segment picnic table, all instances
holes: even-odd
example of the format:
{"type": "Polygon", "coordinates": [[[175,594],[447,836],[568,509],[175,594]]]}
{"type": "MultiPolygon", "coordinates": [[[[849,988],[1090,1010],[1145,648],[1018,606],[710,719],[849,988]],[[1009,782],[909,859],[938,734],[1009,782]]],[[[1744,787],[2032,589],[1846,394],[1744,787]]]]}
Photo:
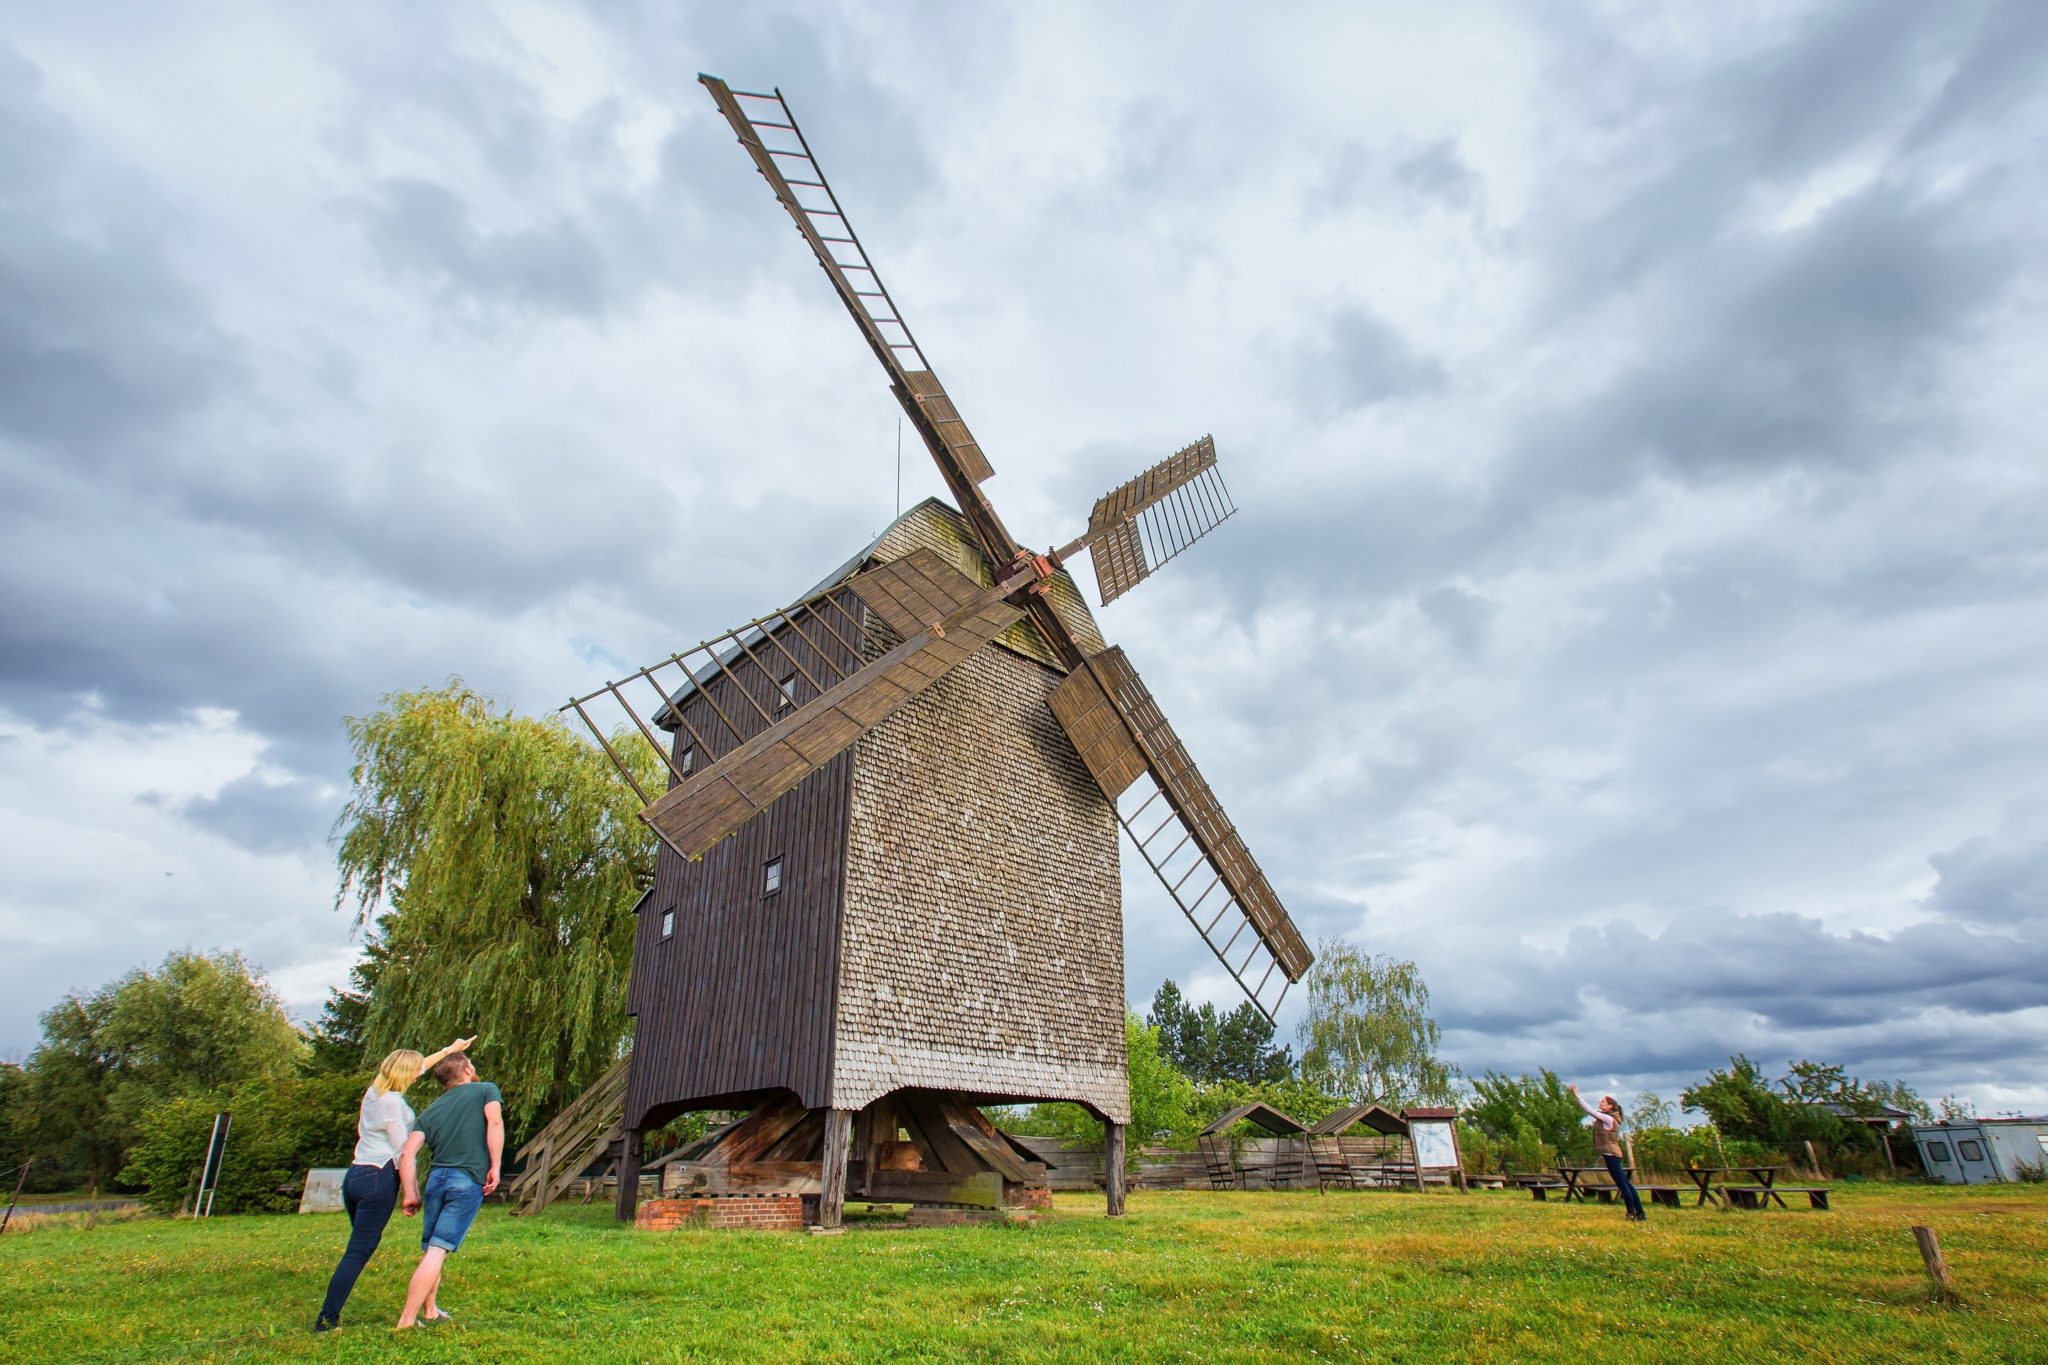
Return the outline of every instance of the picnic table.
{"type": "MultiPolygon", "coordinates": [[[[1559,1166],[1555,1169],[1564,1182],[1564,1200],[1568,1203],[1576,1199],[1583,1202],[1588,1194],[1603,1190],[1611,1191],[1615,1188],[1612,1184],[1592,1185],[1584,1183],[1588,1176],[1606,1174],[1605,1164],[1598,1166],[1559,1166]]],[[[1633,1177],[1633,1167],[1624,1166],[1623,1171],[1633,1177]]]]}
{"type": "MultiPolygon", "coordinates": [[[[1778,1174],[1787,1168],[1782,1165],[1738,1165],[1733,1166],[1699,1167],[1688,1168],[1686,1173],[1700,1191],[1695,1207],[1711,1202],[1723,1202],[1722,1197],[1710,1188],[1714,1176],[1747,1175],[1756,1186],[1760,1187],[1766,1202],[1775,1198],[1780,1207],[1786,1207],[1783,1199],[1773,1187],[1778,1174]]],[[[1724,1178],[1723,1186],[1730,1183],[1724,1178]]]]}

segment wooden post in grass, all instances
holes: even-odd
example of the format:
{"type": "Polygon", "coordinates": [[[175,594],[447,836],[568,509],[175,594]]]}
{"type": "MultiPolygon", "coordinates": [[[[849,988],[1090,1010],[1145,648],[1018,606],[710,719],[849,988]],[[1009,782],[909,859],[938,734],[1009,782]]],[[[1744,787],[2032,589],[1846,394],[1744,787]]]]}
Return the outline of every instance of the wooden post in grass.
{"type": "Polygon", "coordinates": [[[826,1111],[823,1144],[818,1226],[825,1230],[838,1230],[842,1224],[853,1114],[850,1110],[832,1109],[826,1111]]]}
{"type": "Polygon", "coordinates": [[[1126,1183],[1125,1167],[1126,1157],[1126,1125],[1106,1121],[1105,1126],[1104,1179],[1108,1217],[1121,1217],[1125,1211],[1126,1183]]]}
{"type": "Polygon", "coordinates": [[[4,1232],[10,1220],[23,1189],[34,1160],[32,1156],[21,1166],[18,1179],[4,1217],[0,1217],[0,1232],[4,1232]]]}
{"type": "Polygon", "coordinates": [[[1945,1301],[1951,1301],[1956,1297],[1952,1281],[1935,1233],[1929,1227],[1914,1225],[1911,1230],[1919,1249],[1927,1274],[1936,1287],[1938,1295],[1945,1301]]]}
{"type": "Polygon", "coordinates": [[[620,1153],[617,1165],[617,1188],[615,1202],[615,1216],[619,1221],[632,1222],[636,1218],[641,1168],[644,1152],[644,1131],[639,1128],[627,1128],[622,1136],[620,1153]]]}

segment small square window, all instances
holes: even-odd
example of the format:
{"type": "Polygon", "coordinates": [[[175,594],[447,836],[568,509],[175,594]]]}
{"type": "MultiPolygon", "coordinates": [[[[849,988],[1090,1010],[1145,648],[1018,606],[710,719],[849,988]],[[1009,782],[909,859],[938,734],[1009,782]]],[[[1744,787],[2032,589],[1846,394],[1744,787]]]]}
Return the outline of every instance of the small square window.
{"type": "Polygon", "coordinates": [[[777,894],[781,888],[783,871],[783,859],[779,856],[766,863],[764,867],[763,890],[764,896],[777,894]]]}
{"type": "Polygon", "coordinates": [[[1947,1143],[1940,1141],[1932,1141],[1928,1144],[1930,1155],[1937,1164],[1946,1164],[1951,1162],[1952,1158],[1947,1143]]]}
{"type": "Polygon", "coordinates": [[[664,911],[661,918],[661,938],[665,940],[671,937],[673,932],[675,916],[675,912],[672,908],[664,911]]]}
{"type": "Polygon", "coordinates": [[[694,770],[694,746],[686,746],[682,750],[677,759],[676,767],[683,776],[689,776],[694,770]]]}
{"type": "Polygon", "coordinates": [[[1957,1152],[1961,1159],[1968,1161],[1981,1161],[1985,1159],[1982,1148],[1979,1143],[1973,1140],[1958,1140],[1957,1145],[1957,1152]]]}
{"type": "Polygon", "coordinates": [[[794,704],[796,693],[797,675],[793,673],[779,681],[776,706],[778,710],[785,709],[794,704]]]}

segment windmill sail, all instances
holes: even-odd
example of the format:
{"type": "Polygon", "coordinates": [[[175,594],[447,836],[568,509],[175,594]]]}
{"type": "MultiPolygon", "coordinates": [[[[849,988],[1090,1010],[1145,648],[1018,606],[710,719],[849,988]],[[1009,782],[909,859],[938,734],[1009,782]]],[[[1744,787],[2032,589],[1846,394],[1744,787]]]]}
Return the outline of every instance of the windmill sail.
{"type": "Polygon", "coordinates": [[[1098,499],[1091,512],[1086,540],[1104,606],[1124,594],[1236,512],[1217,469],[1213,438],[1206,436],[1098,499]]]}
{"type": "Polygon", "coordinates": [[[1120,649],[1113,647],[1092,656],[1054,691],[1050,704],[1140,852],[1219,960],[1262,1012],[1272,1019],[1289,986],[1307,971],[1313,956],[1204,778],[1120,649]],[[1133,785],[1149,778],[1149,794],[1133,785]]]}
{"type": "Polygon", "coordinates": [[[957,495],[992,559],[1006,563],[1018,548],[975,488],[995,472],[935,373],[865,250],[779,91],[765,94],[735,91],[719,78],[700,74],[699,78],[806,241],[892,381],[893,388],[957,495]]]}
{"type": "Polygon", "coordinates": [[[1018,621],[1024,610],[969,579],[928,548],[891,562],[569,703],[647,805],[642,817],[683,857],[695,859],[1018,621]],[[650,796],[612,740],[619,727],[604,724],[605,717],[629,719],[667,763],[671,785],[665,795],[650,796]],[[624,689],[639,684],[656,725],[674,732],[672,745],[658,740],[624,689]]]}

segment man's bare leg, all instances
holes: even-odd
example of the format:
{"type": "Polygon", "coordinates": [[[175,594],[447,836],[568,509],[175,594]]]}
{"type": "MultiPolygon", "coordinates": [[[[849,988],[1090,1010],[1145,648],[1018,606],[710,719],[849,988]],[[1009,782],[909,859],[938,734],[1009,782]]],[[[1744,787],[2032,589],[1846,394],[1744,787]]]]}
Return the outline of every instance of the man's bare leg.
{"type": "Polygon", "coordinates": [[[395,1327],[402,1329],[415,1327],[422,1308],[433,1301],[444,1263],[448,1253],[440,1247],[428,1247],[410,1280],[405,1307],[395,1327]]]}

